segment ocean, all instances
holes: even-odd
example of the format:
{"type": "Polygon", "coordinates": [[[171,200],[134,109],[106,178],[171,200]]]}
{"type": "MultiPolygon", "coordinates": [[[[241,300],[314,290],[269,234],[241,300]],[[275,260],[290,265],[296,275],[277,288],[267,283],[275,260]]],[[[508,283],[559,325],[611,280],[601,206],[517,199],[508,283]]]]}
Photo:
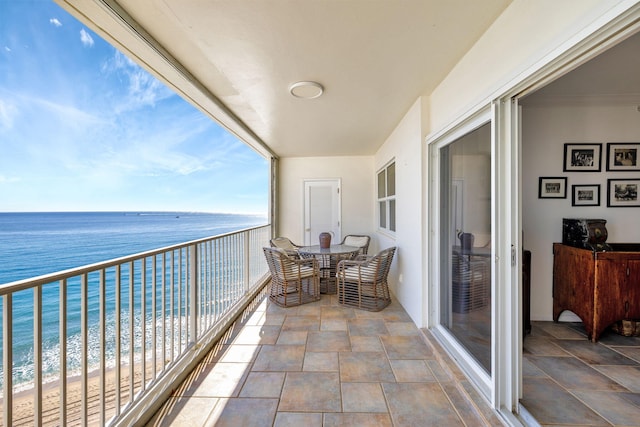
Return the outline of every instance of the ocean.
{"type": "MultiPolygon", "coordinates": [[[[57,212],[53,213],[0,213],[0,285],[15,281],[121,257],[193,240],[222,234],[238,230],[267,224],[267,217],[258,215],[221,214],[178,212],[57,212]]],[[[33,351],[31,313],[21,313],[20,307],[31,307],[33,292],[21,292],[14,297],[14,343],[14,384],[29,383],[33,377],[32,367],[33,351]]],[[[79,300],[79,287],[69,286],[68,300],[79,300]]],[[[45,328],[49,334],[57,334],[56,327],[45,328]]],[[[55,353],[57,349],[44,347],[44,353],[55,353]]],[[[79,331],[69,330],[70,339],[74,340],[74,334],[79,335],[79,331]]],[[[48,341],[55,342],[55,336],[47,336],[48,341]]],[[[68,358],[78,358],[79,355],[67,354],[68,358]]],[[[0,357],[2,350],[2,339],[0,335],[0,357]]],[[[57,357],[52,357],[51,362],[55,365],[57,357]]],[[[2,369],[0,365],[0,384],[2,381],[2,369]]],[[[46,305],[47,293],[42,293],[46,305]]]]}

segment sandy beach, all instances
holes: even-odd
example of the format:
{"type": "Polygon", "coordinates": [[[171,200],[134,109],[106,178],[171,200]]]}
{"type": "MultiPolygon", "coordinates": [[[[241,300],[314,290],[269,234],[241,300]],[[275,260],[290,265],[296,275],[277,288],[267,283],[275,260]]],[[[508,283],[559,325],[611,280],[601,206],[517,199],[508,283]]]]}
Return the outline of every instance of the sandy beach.
{"type": "MultiPolygon", "coordinates": [[[[43,408],[42,423],[46,426],[62,426],[62,409],[66,411],[66,426],[82,425],[81,380],[80,376],[67,377],[67,401],[66,408],[61,408],[60,402],[61,398],[60,379],[44,384],[42,394],[42,402],[43,408]]],[[[34,389],[29,389],[13,394],[13,415],[12,426],[34,426],[34,389]]],[[[88,398],[87,402],[88,424],[98,426],[100,422],[99,414],[101,402],[99,370],[93,370],[88,377],[88,398]]],[[[105,387],[104,402],[106,410],[106,420],[110,419],[115,415],[116,395],[116,370],[112,368],[105,372],[105,387]]],[[[121,368],[120,404],[124,407],[130,396],[130,380],[128,366],[121,368]]],[[[141,366],[136,365],[134,375],[134,394],[141,390],[142,371],[141,366]]],[[[147,383],[151,380],[152,366],[147,366],[147,383]]],[[[4,398],[0,402],[0,407],[4,413],[4,398]]],[[[4,426],[0,417],[0,426],[4,426]]],[[[158,371],[163,367],[158,364],[158,371]]]]}

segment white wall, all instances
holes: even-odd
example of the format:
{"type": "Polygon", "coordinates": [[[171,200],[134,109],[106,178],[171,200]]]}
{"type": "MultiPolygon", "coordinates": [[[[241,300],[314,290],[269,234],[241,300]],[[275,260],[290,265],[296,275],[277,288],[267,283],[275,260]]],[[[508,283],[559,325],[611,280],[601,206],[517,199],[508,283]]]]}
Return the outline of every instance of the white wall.
{"type": "Polygon", "coordinates": [[[532,320],[552,320],[552,243],[562,241],[562,218],[601,218],[607,220],[608,242],[640,242],[640,228],[638,224],[640,208],[607,208],[607,193],[606,186],[608,178],[640,178],[640,172],[606,172],[606,142],[640,142],[640,113],[635,106],[550,106],[523,107],[523,215],[524,247],[532,251],[531,314],[532,320]],[[563,159],[564,143],[603,143],[602,172],[563,172],[563,159]],[[600,184],[601,203],[599,207],[572,207],[571,186],[576,184],[600,184]],[[567,176],[567,199],[538,199],[538,181],[541,176],[567,176]]]}
{"type": "Polygon", "coordinates": [[[397,229],[394,236],[377,232],[380,248],[398,246],[396,256],[389,280],[393,293],[416,324],[421,327],[426,325],[426,287],[423,277],[423,266],[427,265],[423,249],[424,219],[423,187],[425,184],[422,172],[423,168],[422,164],[423,156],[422,146],[424,136],[425,99],[420,98],[413,105],[383,145],[375,155],[375,171],[379,170],[392,159],[395,159],[396,181],[396,217],[397,229]]]}
{"type": "MultiPolygon", "coordinates": [[[[280,200],[279,213],[280,235],[289,237],[293,242],[302,244],[304,240],[303,228],[304,224],[304,179],[329,179],[340,178],[342,187],[341,197],[342,235],[351,234],[373,234],[374,226],[374,186],[375,174],[372,156],[354,156],[347,157],[281,158],[280,162],[279,191],[282,196],[280,200]]],[[[370,247],[370,252],[376,250],[377,244],[373,238],[370,247]]]]}
{"type": "Polygon", "coordinates": [[[488,105],[493,98],[510,89],[571,46],[575,44],[585,36],[637,2],[636,0],[514,0],[513,2],[454,68],[431,95],[431,123],[433,131],[437,131],[462,117],[475,107],[488,105]]]}

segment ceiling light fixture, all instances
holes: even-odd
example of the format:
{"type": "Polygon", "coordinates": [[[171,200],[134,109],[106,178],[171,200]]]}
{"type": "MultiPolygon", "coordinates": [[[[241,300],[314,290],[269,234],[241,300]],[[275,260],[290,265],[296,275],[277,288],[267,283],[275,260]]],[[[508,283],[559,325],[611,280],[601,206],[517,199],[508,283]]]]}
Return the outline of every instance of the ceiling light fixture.
{"type": "Polygon", "coordinates": [[[323,86],[319,83],[312,81],[301,81],[291,85],[289,88],[290,93],[295,97],[300,98],[309,99],[313,99],[318,97],[322,95],[324,90],[323,86]]]}

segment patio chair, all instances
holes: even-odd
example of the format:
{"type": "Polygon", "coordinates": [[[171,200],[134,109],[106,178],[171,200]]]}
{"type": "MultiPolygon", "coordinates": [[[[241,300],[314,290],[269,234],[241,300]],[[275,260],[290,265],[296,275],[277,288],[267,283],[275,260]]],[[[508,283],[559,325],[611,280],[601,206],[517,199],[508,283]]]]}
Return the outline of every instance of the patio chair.
{"type": "Polygon", "coordinates": [[[360,255],[353,260],[343,260],[338,263],[336,276],[338,282],[337,286],[338,300],[340,304],[370,311],[380,311],[389,305],[391,301],[387,278],[396,247],[390,247],[373,256],[360,255]]]}
{"type": "Polygon", "coordinates": [[[366,235],[346,235],[342,241],[341,244],[358,247],[361,248],[357,255],[367,255],[369,245],[370,241],[370,237],[366,235]]]}
{"type": "Polygon", "coordinates": [[[271,275],[270,295],[269,299],[281,307],[290,307],[316,301],[320,299],[319,273],[318,263],[315,258],[302,259],[290,257],[284,249],[263,247],[263,249],[271,275]]]}
{"type": "Polygon", "coordinates": [[[289,256],[292,256],[296,258],[300,258],[297,251],[301,246],[293,243],[289,238],[285,237],[277,237],[270,240],[271,247],[279,248],[285,250],[289,256]]]}

